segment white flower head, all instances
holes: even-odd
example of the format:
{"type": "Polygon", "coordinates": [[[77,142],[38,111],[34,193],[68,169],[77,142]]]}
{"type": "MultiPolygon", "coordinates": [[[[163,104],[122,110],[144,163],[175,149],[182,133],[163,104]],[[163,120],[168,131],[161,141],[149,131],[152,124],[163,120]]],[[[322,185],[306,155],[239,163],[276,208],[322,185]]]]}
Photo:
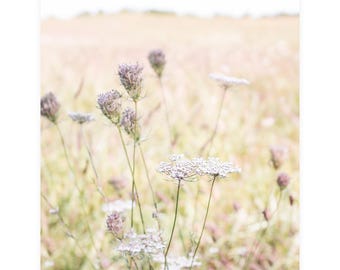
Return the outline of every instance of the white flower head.
{"type": "Polygon", "coordinates": [[[216,81],[226,90],[234,86],[245,85],[249,85],[249,82],[245,79],[236,78],[232,77],[228,77],[224,75],[220,74],[210,74],[209,76],[216,81]]]}
{"type": "Polygon", "coordinates": [[[103,204],[102,209],[105,213],[119,212],[121,213],[127,210],[130,210],[131,208],[131,200],[124,201],[122,200],[116,200],[114,201],[113,201],[103,204]]]}
{"type": "Polygon", "coordinates": [[[196,173],[199,175],[208,175],[216,177],[224,178],[228,176],[228,174],[233,173],[240,173],[241,169],[240,168],[236,168],[232,163],[228,162],[223,162],[218,159],[219,158],[210,157],[206,160],[202,158],[197,158],[193,159],[194,164],[195,162],[196,168],[196,173]]]}
{"type": "MultiPolygon", "coordinates": [[[[192,258],[190,255],[188,258],[183,256],[173,256],[169,255],[168,257],[167,255],[167,265],[169,270],[182,270],[180,269],[191,267],[192,259],[192,258]]],[[[154,261],[161,263],[162,265],[160,269],[164,268],[164,256],[162,255],[161,255],[153,257],[154,261]]],[[[198,261],[197,262],[197,257],[196,257],[193,262],[192,267],[199,266],[202,264],[198,261]]]]}
{"type": "Polygon", "coordinates": [[[94,121],[95,119],[93,115],[89,113],[73,112],[69,112],[68,115],[73,121],[78,123],[81,124],[88,122],[94,121]]]}
{"type": "Polygon", "coordinates": [[[134,230],[130,230],[129,232],[124,235],[124,237],[118,246],[116,250],[125,255],[134,256],[132,257],[141,256],[156,256],[162,253],[165,246],[161,238],[161,233],[154,229],[147,229],[145,234],[137,234],[134,230]]]}
{"type": "Polygon", "coordinates": [[[195,170],[195,165],[192,161],[185,158],[184,155],[180,154],[181,155],[173,155],[169,157],[170,162],[161,162],[158,168],[158,172],[159,172],[166,175],[175,180],[185,180],[191,178],[196,175],[195,170]]]}

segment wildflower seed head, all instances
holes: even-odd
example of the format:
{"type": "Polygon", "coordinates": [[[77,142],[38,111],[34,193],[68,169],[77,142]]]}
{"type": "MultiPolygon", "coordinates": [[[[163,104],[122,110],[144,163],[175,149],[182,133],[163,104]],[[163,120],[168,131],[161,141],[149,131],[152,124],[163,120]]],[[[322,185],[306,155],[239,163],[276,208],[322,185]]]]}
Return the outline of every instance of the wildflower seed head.
{"type": "Polygon", "coordinates": [[[147,229],[145,234],[138,234],[132,230],[125,234],[122,240],[118,246],[116,250],[124,255],[128,255],[134,257],[140,257],[147,256],[149,257],[156,256],[162,253],[165,246],[161,238],[161,233],[154,229],[147,229]]]}
{"type": "Polygon", "coordinates": [[[271,162],[275,170],[279,169],[282,165],[285,159],[286,159],[287,149],[283,147],[277,146],[270,148],[271,162]]]}
{"type": "Polygon", "coordinates": [[[249,83],[247,80],[243,79],[236,78],[232,77],[228,77],[220,74],[210,74],[210,78],[211,78],[219,83],[224,90],[226,90],[232,87],[242,85],[249,85],[249,83]]]}
{"type": "Polygon", "coordinates": [[[135,101],[139,99],[141,95],[142,85],[143,80],[142,75],[143,67],[137,63],[135,64],[123,64],[119,65],[118,70],[118,74],[120,78],[121,84],[123,85],[127,92],[130,97],[135,101]]]}
{"type": "Polygon", "coordinates": [[[174,180],[178,180],[177,181],[189,179],[195,176],[196,172],[196,167],[194,163],[192,161],[185,158],[184,155],[173,155],[169,157],[170,162],[161,162],[158,168],[158,172],[159,172],[168,176],[174,180]]]}
{"type": "Polygon", "coordinates": [[[120,120],[121,108],[121,97],[122,95],[116,90],[111,90],[113,91],[106,92],[99,95],[97,101],[99,107],[104,115],[111,121],[115,124],[117,125],[118,124],[120,120]]]}
{"type": "Polygon", "coordinates": [[[150,51],[148,58],[149,61],[151,66],[157,75],[158,77],[162,77],[163,70],[166,63],[164,51],[158,49],[150,51]]]}
{"type": "Polygon", "coordinates": [[[135,111],[128,107],[123,111],[121,119],[121,123],[120,123],[123,127],[127,134],[133,138],[134,138],[134,140],[138,141],[140,137],[139,127],[137,121],[135,111]]]}
{"type": "Polygon", "coordinates": [[[285,173],[280,173],[277,178],[277,183],[281,190],[285,189],[289,184],[290,183],[290,179],[289,175],[288,175],[285,173]]]}
{"type": "Polygon", "coordinates": [[[223,162],[218,159],[219,158],[210,157],[206,160],[202,158],[197,158],[193,159],[194,164],[195,162],[196,169],[196,173],[199,175],[209,175],[215,177],[224,178],[228,176],[228,174],[233,173],[239,173],[241,172],[240,168],[238,168],[234,167],[232,163],[228,162],[223,162]]]}
{"type": "Polygon", "coordinates": [[[89,113],[73,112],[69,112],[68,115],[73,121],[79,123],[79,124],[83,124],[89,122],[94,121],[95,119],[93,115],[89,113]]]}
{"type": "Polygon", "coordinates": [[[51,122],[56,123],[57,118],[57,114],[59,110],[60,106],[60,104],[57,99],[55,95],[51,92],[49,92],[49,93],[42,97],[40,102],[41,116],[43,116],[49,119],[51,122]]]}
{"type": "Polygon", "coordinates": [[[115,235],[121,235],[123,232],[123,228],[125,220],[125,217],[119,212],[114,212],[107,216],[106,221],[107,229],[115,235]]]}

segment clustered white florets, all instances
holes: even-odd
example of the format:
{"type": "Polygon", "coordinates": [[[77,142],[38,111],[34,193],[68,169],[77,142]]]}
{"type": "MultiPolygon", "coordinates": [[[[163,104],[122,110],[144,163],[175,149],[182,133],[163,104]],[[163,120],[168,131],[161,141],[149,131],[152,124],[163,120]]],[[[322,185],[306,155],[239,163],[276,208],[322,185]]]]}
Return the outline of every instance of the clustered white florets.
{"type": "Polygon", "coordinates": [[[202,176],[204,175],[222,178],[227,177],[231,173],[237,173],[241,172],[240,168],[236,168],[232,163],[228,162],[223,162],[216,158],[211,157],[207,159],[199,158],[194,158],[191,160],[185,158],[184,155],[174,155],[169,158],[170,162],[161,162],[158,168],[159,172],[164,174],[175,180],[184,180],[189,179],[195,176],[202,176]]]}
{"type": "Polygon", "coordinates": [[[137,234],[134,230],[130,230],[129,232],[124,235],[124,237],[118,246],[116,250],[125,255],[133,256],[134,257],[139,256],[137,257],[144,256],[151,256],[149,257],[156,256],[162,253],[165,246],[162,241],[160,232],[154,229],[147,229],[146,234],[137,234]]]}
{"type": "Polygon", "coordinates": [[[249,82],[245,79],[241,79],[232,77],[228,77],[224,75],[220,74],[210,74],[210,78],[214,79],[216,81],[221,84],[221,86],[225,89],[227,89],[234,86],[243,85],[249,85],[249,82]]]}
{"type": "MultiPolygon", "coordinates": [[[[191,260],[192,262],[192,258],[189,256],[190,257],[179,256],[167,256],[167,269],[172,270],[182,270],[180,269],[191,267],[191,263],[193,267],[199,266],[202,264],[197,260],[197,256],[194,260],[192,264],[191,260]]],[[[160,255],[155,257],[154,256],[153,260],[162,264],[161,269],[163,268],[164,264],[164,256],[162,255],[160,255]]]]}
{"type": "Polygon", "coordinates": [[[82,124],[88,122],[94,121],[95,119],[93,115],[89,113],[73,112],[69,112],[68,115],[72,120],[80,124],[82,124]]]}

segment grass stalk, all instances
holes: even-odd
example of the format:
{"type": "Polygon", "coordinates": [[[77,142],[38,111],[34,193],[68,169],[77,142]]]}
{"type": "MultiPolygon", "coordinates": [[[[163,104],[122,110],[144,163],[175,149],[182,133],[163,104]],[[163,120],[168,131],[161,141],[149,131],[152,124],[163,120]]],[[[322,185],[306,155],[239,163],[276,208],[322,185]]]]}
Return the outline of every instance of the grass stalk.
{"type": "Polygon", "coordinates": [[[216,176],[215,175],[212,181],[209,197],[205,215],[201,231],[197,244],[196,248],[195,249],[192,257],[190,269],[192,269],[195,257],[197,252],[200,245],[201,240],[202,238],[206,223],[210,206],[211,198],[212,198],[213,188],[216,180],[216,176]]]}

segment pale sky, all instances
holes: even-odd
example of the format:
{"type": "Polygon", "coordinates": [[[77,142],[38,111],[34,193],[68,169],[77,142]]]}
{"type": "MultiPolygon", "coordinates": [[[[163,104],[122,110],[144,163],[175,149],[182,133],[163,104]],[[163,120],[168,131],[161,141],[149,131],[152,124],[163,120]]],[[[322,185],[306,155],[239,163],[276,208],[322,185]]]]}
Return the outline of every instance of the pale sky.
{"type": "Polygon", "coordinates": [[[296,14],[299,12],[299,0],[204,0],[129,0],[122,0],[118,1],[114,0],[40,0],[41,12],[41,17],[44,18],[51,16],[62,18],[69,18],[84,12],[95,13],[101,10],[105,12],[118,12],[123,9],[128,9],[138,11],[153,10],[168,11],[172,11],[178,14],[189,14],[207,17],[217,14],[238,17],[247,14],[256,17],[266,15],[274,15],[279,13],[296,14]]]}

